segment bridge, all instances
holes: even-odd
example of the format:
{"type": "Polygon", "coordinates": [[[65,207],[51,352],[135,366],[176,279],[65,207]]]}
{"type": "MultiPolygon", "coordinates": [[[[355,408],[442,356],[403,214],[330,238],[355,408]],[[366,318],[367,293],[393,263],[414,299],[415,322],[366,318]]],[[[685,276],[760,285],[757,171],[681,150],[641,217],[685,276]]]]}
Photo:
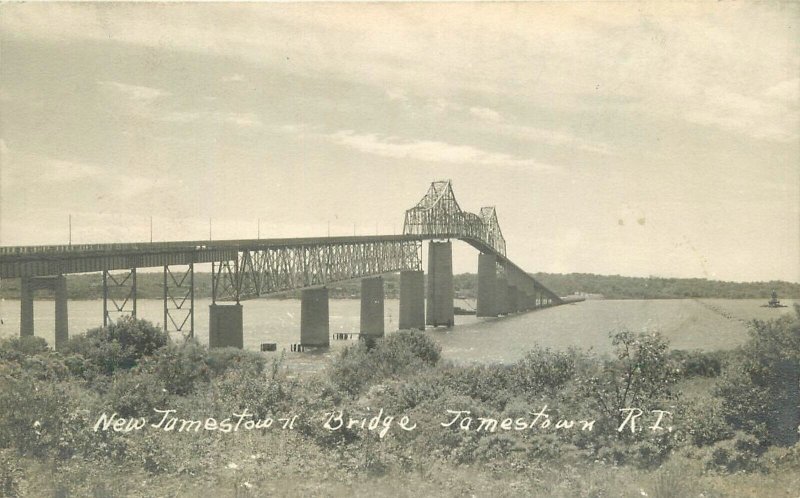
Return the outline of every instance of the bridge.
{"type": "Polygon", "coordinates": [[[163,267],[164,330],[182,332],[190,337],[194,332],[194,264],[212,264],[212,301],[209,312],[209,345],[243,347],[243,301],[292,290],[301,290],[301,346],[329,347],[328,284],[361,278],[361,336],[382,337],[384,333],[384,295],[382,275],[400,272],[399,329],[423,329],[427,326],[450,326],[454,324],[452,256],[451,238],[464,241],[479,250],[478,269],[477,317],[496,317],[560,304],[564,301],[507,258],[504,240],[494,207],[482,207],[477,215],[460,209],[450,181],[436,181],[417,204],[405,212],[403,235],[188,241],[139,243],[0,247],[0,279],[20,278],[20,336],[34,335],[33,312],[35,290],[52,289],[55,297],[55,349],[61,349],[68,339],[66,274],[102,272],[104,327],[117,314],[137,315],[137,269],[163,267]],[[429,241],[426,287],[422,259],[422,242],[429,241]]]}

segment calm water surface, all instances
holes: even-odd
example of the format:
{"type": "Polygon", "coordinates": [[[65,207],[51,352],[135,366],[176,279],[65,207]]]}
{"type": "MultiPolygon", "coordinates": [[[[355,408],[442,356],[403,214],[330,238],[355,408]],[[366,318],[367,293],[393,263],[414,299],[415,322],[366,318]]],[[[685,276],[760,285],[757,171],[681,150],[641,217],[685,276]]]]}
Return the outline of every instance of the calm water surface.
{"type": "MultiPolygon", "coordinates": [[[[456,326],[451,329],[428,329],[427,333],[441,344],[445,357],[456,361],[473,362],[514,362],[536,345],[558,349],[577,347],[602,353],[610,351],[609,332],[625,328],[635,331],[659,331],[669,339],[673,348],[714,350],[732,348],[747,340],[746,321],[753,318],[766,319],[792,312],[792,300],[783,300],[788,308],[772,309],[760,307],[766,300],[740,300],[705,299],[701,300],[593,300],[501,318],[480,319],[473,316],[456,316],[456,326]]],[[[277,342],[279,351],[299,341],[300,300],[255,300],[243,302],[245,349],[258,350],[261,342],[277,342]]],[[[69,302],[69,327],[71,336],[102,324],[102,300],[69,302]]],[[[360,301],[356,299],[344,300],[331,299],[330,304],[330,332],[358,332],[360,301]]],[[[52,344],[54,333],[54,301],[35,301],[35,332],[52,344]]],[[[19,334],[19,300],[0,300],[0,336],[10,336],[19,334]]],[[[195,304],[195,336],[203,343],[208,343],[208,312],[210,300],[198,300],[195,304]]],[[[159,300],[138,300],[138,316],[160,324],[163,320],[163,303],[159,300]]],[[[398,300],[386,300],[385,327],[388,332],[397,329],[398,300]]],[[[331,351],[314,354],[288,353],[293,357],[319,361],[353,341],[332,341],[331,351]]],[[[455,304],[466,308],[464,301],[455,304]]]]}

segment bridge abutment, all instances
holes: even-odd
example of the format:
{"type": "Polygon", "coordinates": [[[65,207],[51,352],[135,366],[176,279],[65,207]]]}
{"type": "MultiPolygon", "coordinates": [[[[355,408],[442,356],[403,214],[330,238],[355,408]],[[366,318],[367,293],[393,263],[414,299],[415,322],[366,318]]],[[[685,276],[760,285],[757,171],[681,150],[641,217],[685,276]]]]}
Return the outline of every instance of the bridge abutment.
{"type": "Polygon", "coordinates": [[[428,258],[428,275],[426,321],[426,325],[452,327],[454,323],[454,295],[452,265],[452,245],[451,241],[443,242],[430,241],[429,245],[428,258]]]}
{"type": "Polygon", "coordinates": [[[301,345],[315,347],[330,347],[329,324],[329,293],[327,287],[320,288],[304,289],[301,295],[301,345]]]}
{"type": "Polygon", "coordinates": [[[425,326],[425,297],[424,272],[417,270],[404,270],[400,272],[400,284],[399,329],[415,329],[424,330],[425,326]]]}
{"type": "Polygon", "coordinates": [[[230,347],[243,348],[243,308],[240,303],[226,305],[212,304],[209,307],[209,347],[230,347]]]}
{"type": "Polygon", "coordinates": [[[478,270],[478,282],[477,297],[476,316],[481,317],[493,317],[497,316],[498,312],[495,302],[497,293],[496,289],[497,285],[497,257],[493,254],[487,254],[479,253],[478,270]]]}
{"type": "Polygon", "coordinates": [[[368,336],[381,339],[384,335],[384,295],[383,278],[380,276],[375,277],[365,278],[361,280],[361,299],[360,322],[360,333],[362,337],[368,336]]]}

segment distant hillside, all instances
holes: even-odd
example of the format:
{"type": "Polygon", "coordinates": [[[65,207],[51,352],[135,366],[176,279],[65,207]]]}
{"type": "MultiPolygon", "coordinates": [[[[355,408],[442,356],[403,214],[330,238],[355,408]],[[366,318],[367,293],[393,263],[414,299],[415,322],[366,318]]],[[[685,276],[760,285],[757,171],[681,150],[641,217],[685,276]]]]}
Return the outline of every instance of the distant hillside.
{"type": "Polygon", "coordinates": [[[569,274],[558,274],[538,273],[533,276],[544,285],[559,295],[566,295],[578,292],[592,294],[601,294],[608,299],[658,299],[681,298],[728,298],[733,299],[758,298],[769,299],[772,289],[777,291],[779,298],[794,299],[800,298],[800,284],[781,281],[738,283],[704,279],[648,278],[573,273],[569,274]]]}
{"type": "MultiPolygon", "coordinates": [[[[564,296],[578,292],[588,294],[599,294],[608,299],[726,298],[743,298],[768,299],[772,290],[776,290],[780,299],[800,299],[800,284],[779,281],[740,283],[698,279],[647,278],[584,274],[559,274],[537,273],[534,277],[558,295],[564,296]]],[[[102,297],[102,280],[100,274],[76,274],[67,276],[68,292],[71,299],[98,299],[102,297]]],[[[138,297],[148,299],[158,299],[163,297],[163,274],[139,272],[137,276],[138,297]]],[[[459,298],[472,298],[476,297],[477,275],[472,273],[454,275],[455,295],[459,298]]],[[[334,298],[359,297],[360,280],[354,280],[330,285],[330,296],[334,298]]],[[[211,298],[211,273],[195,273],[195,298],[211,298]]],[[[2,280],[0,288],[0,297],[15,299],[19,297],[19,279],[2,280]]],[[[399,298],[399,274],[384,275],[386,298],[399,298]]],[[[270,297],[278,298],[299,297],[299,290],[270,297]]],[[[38,291],[37,298],[48,298],[53,296],[44,291],[38,291]]]]}

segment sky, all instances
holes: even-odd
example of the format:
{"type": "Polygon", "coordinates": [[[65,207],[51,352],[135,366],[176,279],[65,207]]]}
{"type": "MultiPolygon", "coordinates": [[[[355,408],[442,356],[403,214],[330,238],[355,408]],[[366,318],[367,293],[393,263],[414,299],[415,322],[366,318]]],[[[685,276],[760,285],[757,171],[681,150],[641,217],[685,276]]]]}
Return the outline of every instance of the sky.
{"type": "MultiPolygon", "coordinates": [[[[800,4],[792,2],[582,3],[495,4],[121,4],[5,3],[0,6],[0,245],[57,244],[72,243],[149,241],[167,240],[243,238],[401,233],[404,212],[422,197],[433,180],[450,179],[461,208],[475,213],[483,206],[495,206],[511,260],[530,272],[570,272],[751,281],[800,279],[800,4]]],[[[455,271],[477,271],[477,255],[462,243],[455,249],[455,271]]]]}

